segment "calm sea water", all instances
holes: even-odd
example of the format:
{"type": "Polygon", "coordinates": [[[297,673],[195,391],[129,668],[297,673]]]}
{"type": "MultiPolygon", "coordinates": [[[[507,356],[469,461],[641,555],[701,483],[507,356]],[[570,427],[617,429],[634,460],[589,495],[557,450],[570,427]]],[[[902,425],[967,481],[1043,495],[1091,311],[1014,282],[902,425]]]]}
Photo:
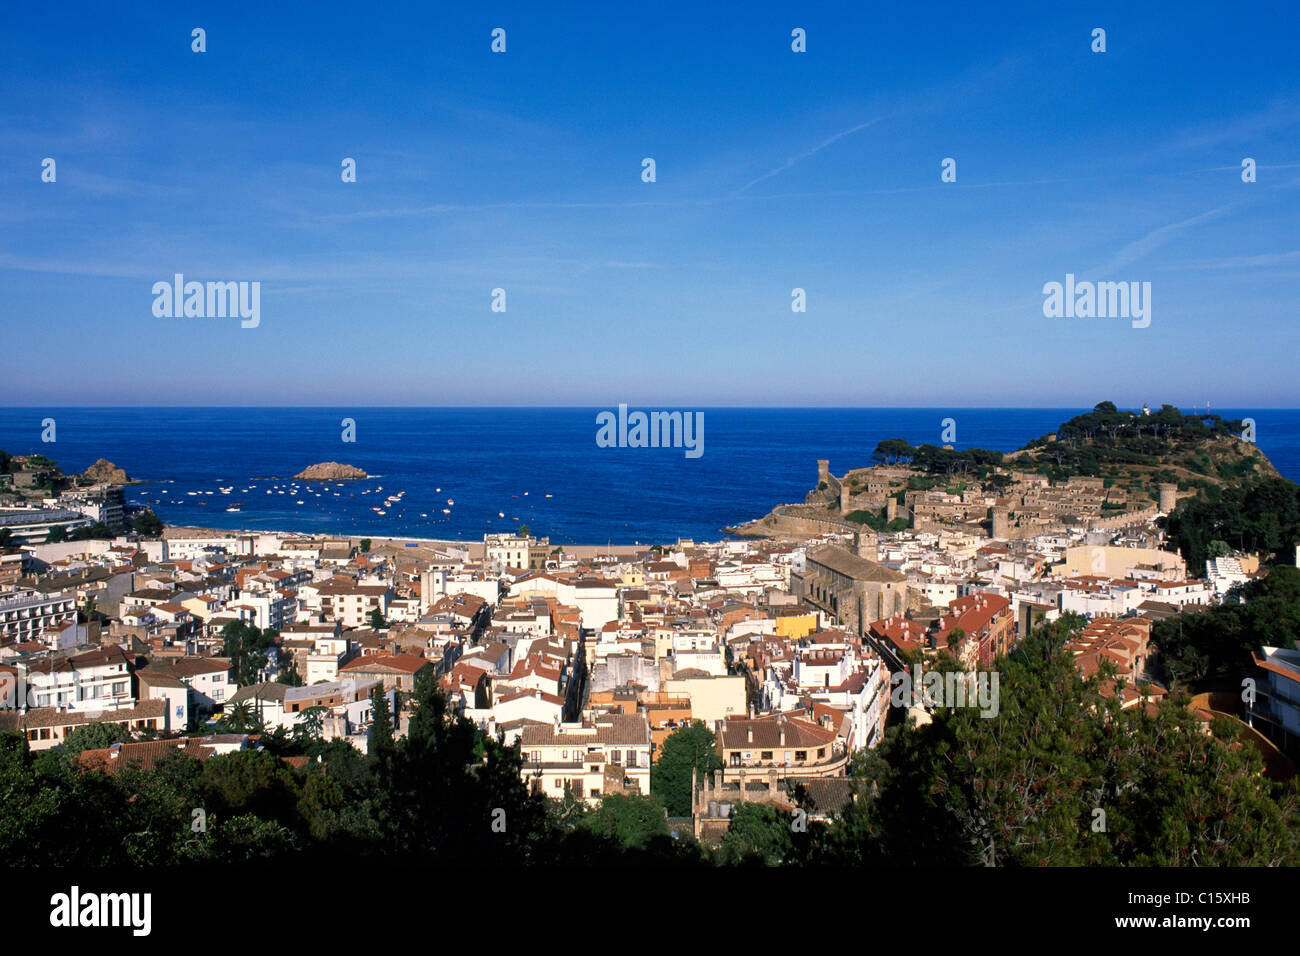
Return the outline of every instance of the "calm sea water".
{"type": "MultiPolygon", "coordinates": [[[[943,418],[956,419],[956,447],[980,446],[1010,452],[1085,409],[704,409],[704,455],[687,460],[682,449],[615,449],[595,445],[597,409],[324,408],[0,408],[0,447],[13,454],[42,453],[58,461],[66,473],[79,471],[103,456],[146,483],[128,488],[129,502],[149,502],[167,524],[474,540],[524,524],[559,543],[645,543],[686,537],[718,539],[722,527],[761,517],[776,503],[798,501],[816,483],[816,459],[829,458],[833,473],[868,464],[877,441],[892,437],[939,444],[943,418]],[[374,477],[336,485],[290,480],[308,464],[329,460],[356,465],[374,477]],[[57,442],[41,443],[41,420],[50,417],[57,423],[57,442]],[[356,420],[356,443],[342,443],[341,419],[356,420]],[[405,491],[399,503],[385,508],[384,498],[405,491]]],[[[1254,418],[1259,446],[1284,476],[1300,481],[1300,410],[1213,410],[1228,418],[1254,418]]]]}

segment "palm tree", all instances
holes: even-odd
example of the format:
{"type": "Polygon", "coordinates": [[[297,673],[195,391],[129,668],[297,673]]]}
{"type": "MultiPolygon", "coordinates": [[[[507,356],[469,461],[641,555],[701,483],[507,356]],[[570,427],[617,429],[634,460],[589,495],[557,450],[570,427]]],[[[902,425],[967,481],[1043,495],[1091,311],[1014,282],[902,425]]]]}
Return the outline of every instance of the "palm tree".
{"type": "Polygon", "coordinates": [[[266,730],[262,718],[251,709],[246,702],[240,702],[223,716],[219,724],[226,732],[235,733],[262,733],[266,730]]]}
{"type": "Polygon", "coordinates": [[[313,706],[302,711],[300,715],[301,720],[294,729],[295,736],[300,736],[310,741],[319,739],[321,735],[326,708],[319,706],[313,706]]]}

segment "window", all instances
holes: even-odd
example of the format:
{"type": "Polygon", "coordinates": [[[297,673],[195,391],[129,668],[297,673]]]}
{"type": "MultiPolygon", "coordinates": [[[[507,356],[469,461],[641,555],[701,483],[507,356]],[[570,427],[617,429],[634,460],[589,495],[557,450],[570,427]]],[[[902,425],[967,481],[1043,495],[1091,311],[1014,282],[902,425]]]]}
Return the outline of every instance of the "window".
{"type": "Polygon", "coordinates": [[[561,789],[563,785],[563,781],[561,779],[557,778],[554,783],[555,789],[561,789]]]}
{"type": "Polygon", "coordinates": [[[761,760],[767,761],[771,761],[773,758],[773,751],[762,751],[760,757],[761,760]]]}
{"type": "Polygon", "coordinates": [[[819,759],[824,758],[825,756],[825,747],[818,749],[817,755],[819,759]]]}
{"type": "Polygon", "coordinates": [[[802,762],[807,760],[807,751],[801,750],[800,751],[796,751],[795,756],[796,761],[802,762]]]}

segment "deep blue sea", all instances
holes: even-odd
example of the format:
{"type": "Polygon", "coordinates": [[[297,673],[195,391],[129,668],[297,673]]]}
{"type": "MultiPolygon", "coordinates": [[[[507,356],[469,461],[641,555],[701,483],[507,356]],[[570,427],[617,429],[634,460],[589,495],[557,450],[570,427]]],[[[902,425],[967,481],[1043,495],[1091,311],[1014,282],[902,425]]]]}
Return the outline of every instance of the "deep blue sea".
{"type": "MultiPolygon", "coordinates": [[[[44,453],[72,474],[103,456],[147,484],[128,487],[128,502],[148,502],[168,525],[474,540],[524,524],[558,543],[651,543],[685,537],[717,540],[723,527],[759,517],[777,503],[799,501],[816,482],[816,459],[829,458],[834,474],[868,464],[877,441],[892,437],[941,444],[942,419],[956,420],[956,447],[980,446],[1010,452],[1087,409],[704,409],[704,454],[689,460],[681,448],[600,448],[595,442],[597,409],[569,408],[0,408],[0,447],[12,454],[44,453]],[[290,477],[310,464],[330,460],[356,465],[374,477],[350,483],[294,482],[290,477]],[[356,420],[356,443],[341,441],[344,417],[356,420]],[[40,441],[45,417],[56,420],[56,442],[40,441]],[[405,491],[399,502],[385,508],[384,498],[405,491]]],[[[1300,481],[1300,410],[1214,409],[1226,418],[1254,418],[1259,446],[1283,475],[1300,481]]]]}

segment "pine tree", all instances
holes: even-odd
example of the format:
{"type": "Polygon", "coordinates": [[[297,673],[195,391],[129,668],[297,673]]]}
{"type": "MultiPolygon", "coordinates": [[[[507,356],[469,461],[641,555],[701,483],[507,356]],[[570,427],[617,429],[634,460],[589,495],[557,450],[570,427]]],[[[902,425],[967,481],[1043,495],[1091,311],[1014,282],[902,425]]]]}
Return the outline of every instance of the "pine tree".
{"type": "Polygon", "coordinates": [[[372,712],[372,720],[368,737],[368,752],[373,755],[390,755],[394,746],[393,724],[387,697],[381,686],[376,686],[371,692],[372,712]]]}

